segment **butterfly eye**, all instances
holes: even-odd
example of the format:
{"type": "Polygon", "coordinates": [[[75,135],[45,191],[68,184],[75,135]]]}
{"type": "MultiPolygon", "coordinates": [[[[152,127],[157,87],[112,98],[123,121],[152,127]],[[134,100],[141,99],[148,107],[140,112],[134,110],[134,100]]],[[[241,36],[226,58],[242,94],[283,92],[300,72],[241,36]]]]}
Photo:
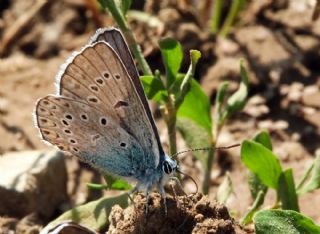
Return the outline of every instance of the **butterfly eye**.
{"type": "Polygon", "coordinates": [[[165,173],[167,174],[171,174],[173,170],[172,169],[172,168],[168,162],[166,161],[164,161],[163,164],[163,168],[162,168],[165,173]]]}

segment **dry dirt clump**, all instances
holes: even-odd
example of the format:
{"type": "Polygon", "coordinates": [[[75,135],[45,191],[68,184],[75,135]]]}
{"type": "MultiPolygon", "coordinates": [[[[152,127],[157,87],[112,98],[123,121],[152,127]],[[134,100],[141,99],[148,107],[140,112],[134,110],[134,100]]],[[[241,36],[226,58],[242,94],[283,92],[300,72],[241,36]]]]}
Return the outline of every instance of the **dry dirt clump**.
{"type": "Polygon", "coordinates": [[[168,212],[166,217],[163,201],[158,193],[151,194],[148,206],[148,215],[145,214],[145,206],[146,198],[141,195],[137,195],[134,199],[136,205],[123,209],[117,205],[113,207],[109,217],[110,225],[107,233],[178,233],[221,233],[219,234],[228,233],[246,233],[238,223],[234,219],[230,217],[228,210],[225,206],[214,201],[210,201],[208,197],[198,193],[186,196],[179,196],[175,199],[171,196],[167,198],[167,204],[168,212]]]}

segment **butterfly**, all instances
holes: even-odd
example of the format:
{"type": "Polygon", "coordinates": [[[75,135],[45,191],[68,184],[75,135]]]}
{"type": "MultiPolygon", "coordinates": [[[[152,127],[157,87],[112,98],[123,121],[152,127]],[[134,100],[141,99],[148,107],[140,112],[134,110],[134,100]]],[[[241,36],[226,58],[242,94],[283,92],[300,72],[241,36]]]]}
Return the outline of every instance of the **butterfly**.
{"type": "Polygon", "coordinates": [[[38,100],[34,112],[36,126],[39,130],[43,140],[76,157],[102,172],[136,180],[136,185],[130,194],[139,191],[144,191],[147,196],[155,186],[165,200],[165,193],[164,186],[174,175],[179,169],[177,162],[165,154],[160,142],[159,135],[140,81],[138,72],[128,46],[121,32],[115,28],[99,29],[86,46],[79,52],[74,53],[61,68],[56,78],[57,84],[57,95],[49,95],[38,100]]]}

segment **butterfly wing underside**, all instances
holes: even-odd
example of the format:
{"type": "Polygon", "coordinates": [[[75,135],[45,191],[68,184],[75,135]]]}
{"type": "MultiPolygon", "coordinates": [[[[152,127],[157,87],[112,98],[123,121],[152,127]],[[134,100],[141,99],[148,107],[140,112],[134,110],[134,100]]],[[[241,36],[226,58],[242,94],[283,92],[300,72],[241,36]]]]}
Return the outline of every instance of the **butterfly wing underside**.
{"type": "Polygon", "coordinates": [[[139,75],[129,48],[120,30],[116,28],[106,28],[102,29],[98,29],[95,35],[91,39],[89,43],[94,43],[100,41],[104,41],[108,43],[116,52],[121,58],[128,72],[130,78],[131,78],[136,90],[138,93],[139,97],[142,102],[155,135],[158,145],[160,157],[164,155],[164,152],[160,140],[157,128],[155,123],[150,109],[148,103],[147,99],[140,81],[139,75]]]}
{"type": "Polygon", "coordinates": [[[159,150],[157,138],[143,104],[127,71],[117,53],[106,42],[97,42],[85,47],[81,52],[74,55],[66,64],[58,76],[58,96],[46,96],[38,101],[35,112],[37,126],[39,127],[43,139],[56,146],[75,155],[99,169],[123,176],[132,176],[138,171],[142,171],[147,168],[156,168],[159,162],[159,150]]]}

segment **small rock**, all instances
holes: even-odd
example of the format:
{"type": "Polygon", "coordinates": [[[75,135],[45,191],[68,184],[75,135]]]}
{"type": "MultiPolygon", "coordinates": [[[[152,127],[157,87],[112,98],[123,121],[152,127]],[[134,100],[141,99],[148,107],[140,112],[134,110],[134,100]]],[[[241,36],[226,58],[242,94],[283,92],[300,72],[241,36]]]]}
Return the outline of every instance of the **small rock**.
{"type": "Polygon", "coordinates": [[[302,160],[307,155],[309,155],[307,151],[305,149],[300,143],[294,142],[283,142],[279,147],[275,147],[274,151],[276,155],[278,155],[281,160],[286,161],[302,160]]]}
{"type": "Polygon", "coordinates": [[[7,99],[0,97],[0,114],[3,113],[1,114],[6,114],[8,111],[9,104],[7,99]]]}
{"type": "Polygon", "coordinates": [[[0,215],[12,216],[17,217],[22,217],[30,213],[37,213],[46,219],[50,217],[57,208],[57,206],[67,199],[67,195],[66,188],[67,176],[65,164],[63,155],[56,151],[51,151],[47,152],[41,151],[24,151],[26,152],[8,153],[0,157],[0,198],[0,215]]]}
{"type": "Polygon", "coordinates": [[[272,67],[279,66],[281,67],[286,64],[289,65],[291,60],[291,56],[286,50],[278,41],[276,35],[271,31],[269,29],[262,26],[252,26],[246,27],[241,29],[236,32],[236,37],[240,44],[245,47],[250,55],[253,59],[255,66],[259,66],[267,68],[268,71],[272,67]],[[269,49],[272,48],[272,50],[269,49]]]}
{"type": "Polygon", "coordinates": [[[305,88],[302,95],[302,100],[305,105],[320,108],[320,95],[319,88],[317,86],[313,85],[311,86],[309,86],[305,87],[305,88]]]}
{"type": "Polygon", "coordinates": [[[268,113],[269,113],[269,108],[266,104],[266,102],[265,98],[259,95],[255,95],[249,99],[243,111],[249,115],[255,117],[255,118],[260,117],[268,113]]]}
{"type": "MultiPolygon", "coordinates": [[[[219,86],[222,82],[228,80],[228,81],[235,80],[239,82],[240,78],[239,59],[235,58],[227,57],[225,58],[219,59],[215,65],[209,68],[206,75],[202,78],[202,86],[204,90],[205,93],[210,97],[213,93],[219,86]]],[[[236,89],[237,83],[236,85],[231,83],[230,86],[235,86],[233,87],[228,87],[231,89],[236,89]]]]}
{"type": "Polygon", "coordinates": [[[270,131],[282,130],[286,130],[289,126],[289,123],[287,121],[283,120],[274,121],[270,120],[263,120],[265,121],[260,121],[258,124],[258,128],[263,129],[268,129],[270,131]]]}
{"type": "Polygon", "coordinates": [[[217,40],[216,48],[215,48],[217,56],[219,57],[232,56],[236,55],[239,52],[240,48],[239,44],[238,44],[231,40],[227,38],[222,37],[218,37],[217,40]]]}

